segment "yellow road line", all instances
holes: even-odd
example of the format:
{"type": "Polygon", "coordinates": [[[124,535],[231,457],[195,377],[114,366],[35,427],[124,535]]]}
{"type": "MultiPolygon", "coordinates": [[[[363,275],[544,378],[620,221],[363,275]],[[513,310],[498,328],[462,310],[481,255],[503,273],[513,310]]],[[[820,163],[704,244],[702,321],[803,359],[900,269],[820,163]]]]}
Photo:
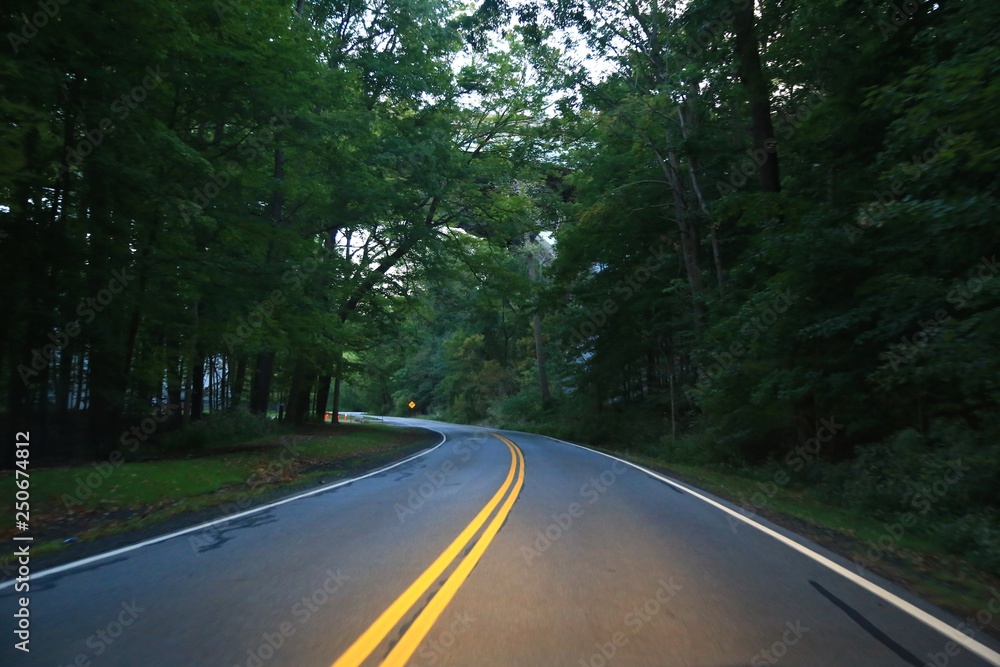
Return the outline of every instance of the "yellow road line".
{"type": "Polygon", "coordinates": [[[331,667],[356,667],[362,663],[398,623],[406,613],[436,581],[439,576],[449,567],[472,537],[480,530],[508,490],[514,478],[518,458],[512,445],[508,444],[511,455],[510,469],[504,483],[488,503],[444,551],[376,620],[348,649],[331,667]]]}
{"type": "Polygon", "coordinates": [[[404,667],[467,578],[505,521],[522,488],[524,477],[524,456],[514,443],[497,434],[493,434],[504,442],[516,452],[520,463],[517,482],[501,508],[476,544],[413,622],[382,663],[382,667],[404,667]]]}

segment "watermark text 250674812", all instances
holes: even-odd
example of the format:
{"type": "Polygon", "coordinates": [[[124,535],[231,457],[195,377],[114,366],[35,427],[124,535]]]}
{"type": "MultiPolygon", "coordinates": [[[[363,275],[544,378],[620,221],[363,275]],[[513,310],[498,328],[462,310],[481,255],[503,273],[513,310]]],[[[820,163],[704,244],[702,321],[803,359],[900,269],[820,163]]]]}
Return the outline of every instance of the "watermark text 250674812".
{"type": "Polygon", "coordinates": [[[14,633],[17,639],[14,645],[18,650],[29,652],[30,632],[29,590],[30,570],[30,543],[32,539],[28,533],[30,516],[30,482],[29,473],[30,447],[30,434],[26,432],[18,432],[15,436],[15,524],[19,532],[12,538],[17,544],[15,552],[18,568],[14,590],[24,595],[17,600],[17,610],[14,614],[15,624],[14,633]]]}

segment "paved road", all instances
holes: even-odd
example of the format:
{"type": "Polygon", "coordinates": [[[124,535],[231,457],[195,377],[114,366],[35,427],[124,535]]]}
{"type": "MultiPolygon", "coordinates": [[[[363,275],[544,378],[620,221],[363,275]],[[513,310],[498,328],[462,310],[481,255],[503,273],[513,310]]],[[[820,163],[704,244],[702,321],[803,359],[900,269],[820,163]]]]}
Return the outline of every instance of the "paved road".
{"type": "Polygon", "coordinates": [[[49,574],[36,573],[31,582],[31,654],[16,652],[10,630],[16,595],[9,585],[0,591],[5,631],[0,664],[58,666],[161,665],[230,667],[396,665],[542,666],[683,665],[730,667],[747,665],[862,666],[1000,664],[997,643],[972,629],[954,633],[963,646],[945,636],[956,620],[866,574],[862,580],[853,565],[779,529],[750,525],[707,496],[600,454],[539,436],[434,423],[446,439],[430,452],[362,479],[153,544],[49,574]]]}

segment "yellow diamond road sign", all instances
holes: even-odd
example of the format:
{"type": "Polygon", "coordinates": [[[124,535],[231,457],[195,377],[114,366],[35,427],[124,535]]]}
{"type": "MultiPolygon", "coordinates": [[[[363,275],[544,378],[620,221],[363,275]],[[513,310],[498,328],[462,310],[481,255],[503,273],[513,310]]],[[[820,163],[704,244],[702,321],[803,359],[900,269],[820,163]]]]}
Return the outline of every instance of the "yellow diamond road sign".
{"type": "Polygon", "coordinates": [[[409,402],[408,406],[412,409],[416,407],[416,403],[412,401],[410,402],[409,402]]]}

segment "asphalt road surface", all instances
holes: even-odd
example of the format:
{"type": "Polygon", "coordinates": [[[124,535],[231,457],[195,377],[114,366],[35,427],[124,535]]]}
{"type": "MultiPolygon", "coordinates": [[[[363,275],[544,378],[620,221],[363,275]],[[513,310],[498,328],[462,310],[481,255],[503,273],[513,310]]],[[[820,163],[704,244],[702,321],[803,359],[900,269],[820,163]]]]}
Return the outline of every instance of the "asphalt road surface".
{"type": "MultiPolygon", "coordinates": [[[[963,666],[1000,664],[999,644],[984,634],[797,536],[739,513],[716,498],[595,452],[539,436],[430,422],[444,437],[436,448],[387,469],[186,533],[33,575],[30,581],[30,654],[14,650],[13,615],[19,596],[8,581],[0,591],[5,631],[0,664],[62,667],[171,665],[232,667],[393,665],[556,666],[696,665],[706,667],[759,666],[963,666]]],[[[987,609],[983,613],[1000,613],[1000,592],[987,609]]]]}

